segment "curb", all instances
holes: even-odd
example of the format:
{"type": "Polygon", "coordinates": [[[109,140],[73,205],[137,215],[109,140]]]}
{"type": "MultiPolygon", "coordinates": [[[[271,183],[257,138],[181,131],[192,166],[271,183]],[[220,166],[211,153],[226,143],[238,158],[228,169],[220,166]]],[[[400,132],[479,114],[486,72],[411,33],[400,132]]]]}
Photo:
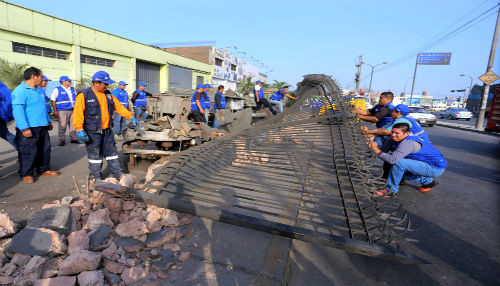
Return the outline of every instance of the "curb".
{"type": "Polygon", "coordinates": [[[467,127],[458,126],[454,126],[446,124],[441,123],[438,121],[434,124],[437,126],[445,127],[459,130],[472,132],[491,136],[500,137],[500,133],[490,132],[482,131],[467,127]]]}

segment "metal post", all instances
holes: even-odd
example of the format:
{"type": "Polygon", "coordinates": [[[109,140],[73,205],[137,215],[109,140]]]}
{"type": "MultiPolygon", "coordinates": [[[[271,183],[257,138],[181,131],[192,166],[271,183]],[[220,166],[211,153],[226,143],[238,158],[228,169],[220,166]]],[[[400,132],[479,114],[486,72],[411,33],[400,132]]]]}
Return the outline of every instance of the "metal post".
{"type": "MultiPolygon", "coordinates": [[[[480,109],[475,127],[478,131],[483,129],[483,123],[488,100],[489,90],[490,84],[483,84],[484,88],[483,93],[481,97],[480,109]]],[[[493,67],[494,63],[499,31],[500,21],[500,9],[498,10],[497,19],[492,44],[487,68],[486,72],[490,71],[493,67]]]]}
{"type": "Polygon", "coordinates": [[[358,71],[356,75],[356,91],[360,90],[359,89],[359,86],[360,82],[361,72],[362,60],[363,56],[361,56],[363,55],[359,56],[358,61],[358,66],[357,64],[358,71]]]}
{"type": "Polygon", "coordinates": [[[467,86],[464,90],[463,102],[462,103],[462,108],[465,108],[466,104],[467,96],[468,89],[467,86]]]}
{"type": "Polygon", "coordinates": [[[412,100],[414,89],[415,80],[416,76],[417,68],[418,64],[419,54],[417,54],[415,66],[413,80],[411,92],[410,97],[410,101],[408,105],[412,105],[412,100]]]}
{"type": "Polygon", "coordinates": [[[369,91],[368,91],[370,94],[371,90],[372,80],[373,76],[374,68],[372,65],[371,70],[371,76],[370,78],[369,91]]]}

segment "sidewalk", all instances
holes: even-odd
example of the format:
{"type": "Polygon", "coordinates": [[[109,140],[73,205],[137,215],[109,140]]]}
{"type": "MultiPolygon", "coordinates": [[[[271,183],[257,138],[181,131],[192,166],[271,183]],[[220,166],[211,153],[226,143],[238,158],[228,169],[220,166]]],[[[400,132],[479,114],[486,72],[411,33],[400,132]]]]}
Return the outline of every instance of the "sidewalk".
{"type": "Polygon", "coordinates": [[[483,130],[479,130],[475,129],[475,126],[457,123],[454,123],[442,121],[437,120],[436,125],[438,126],[450,128],[467,131],[469,131],[481,134],[495,136],[500,137],[500,133],[490,132],[484,131],[484,127],[483,130]]]}

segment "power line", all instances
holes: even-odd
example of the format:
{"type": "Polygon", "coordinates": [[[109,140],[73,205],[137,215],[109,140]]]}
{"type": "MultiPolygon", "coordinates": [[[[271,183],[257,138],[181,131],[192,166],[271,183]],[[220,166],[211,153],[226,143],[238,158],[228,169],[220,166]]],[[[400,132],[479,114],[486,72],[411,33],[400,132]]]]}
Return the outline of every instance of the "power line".
{"type": "Polygon", "coordinates": [[[446,29],[442,32],[437,35],[442,35],[442,36],[432,38],[432,41],[428,41],[424,44],[402,57],[398,59],[379,69],[378,72],[384,71],[390,69],[399,65],[413,58],[417,54],[424,51],[436,46],[447,40],[451,39],[460,33],[481,22],[497,12],[493,10],[500,5],[496,3],[496,5],[488,9],[477,16],[473,18],[451,31],[443,35],[443,33],[449,29],[446,29]]]}

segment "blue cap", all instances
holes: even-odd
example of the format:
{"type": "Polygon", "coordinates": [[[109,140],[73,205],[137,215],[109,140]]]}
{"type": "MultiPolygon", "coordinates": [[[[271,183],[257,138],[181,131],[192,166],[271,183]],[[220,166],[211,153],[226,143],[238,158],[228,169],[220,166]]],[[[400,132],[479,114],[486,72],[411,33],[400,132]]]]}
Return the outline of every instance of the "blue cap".
{"type": "Polygon", "coordinates": [[[127,85],[127,83],[123,81],[121,81],[117,84],[120,85],[127,85]]]}
{"type": "Polygon", "coordinates": [[[59,80],[60,82],[67,81],[71,81],[69,82],[73,81],[67,76],[61,76],[59,80]]]}
{"type": "Polygon", "coordinates": [[[406,115],[408,114],[410,110],[408,106],[403,104],[401,104],[397,105],[394,109],[394,111],[396,111],[402,114],[402,115],[406,115]]]}
{"type": "Polygon", "coordinates": [[[111,80],[109,75],[107,72],[103,71],[99,71],[95,73],[92,78],[92,81],[101,82],[108,84],[112,84],[116,82],[112,80],[111,80]]]}
{"type": "Polygon", "coordinates": [[[211,88],[213,87],[209,84],[205,84],[204,83],[203,88],[211,88]]]}
{"type": "Polygon", "coordinates": [[[256,84],[261,83],[263,82],[259,80],[256,82],[256,84]]]}
{"type": "Polygon", "coordinates": [[[204,88],[204,85],[202,84],[198,84],[196,87],[196,89],[204,88]]]}
{"type": "Polygon", "coordinates": [[[49,81],[49,80],[44,74],[42,78],[43,80],[44,81],[49,81]]]}
{"type": "Polygon", "coordinates": [[[147,84],[143,82],[139,82],[138,86],[142,86],[146,87],[147,85],[147,84]]]}

